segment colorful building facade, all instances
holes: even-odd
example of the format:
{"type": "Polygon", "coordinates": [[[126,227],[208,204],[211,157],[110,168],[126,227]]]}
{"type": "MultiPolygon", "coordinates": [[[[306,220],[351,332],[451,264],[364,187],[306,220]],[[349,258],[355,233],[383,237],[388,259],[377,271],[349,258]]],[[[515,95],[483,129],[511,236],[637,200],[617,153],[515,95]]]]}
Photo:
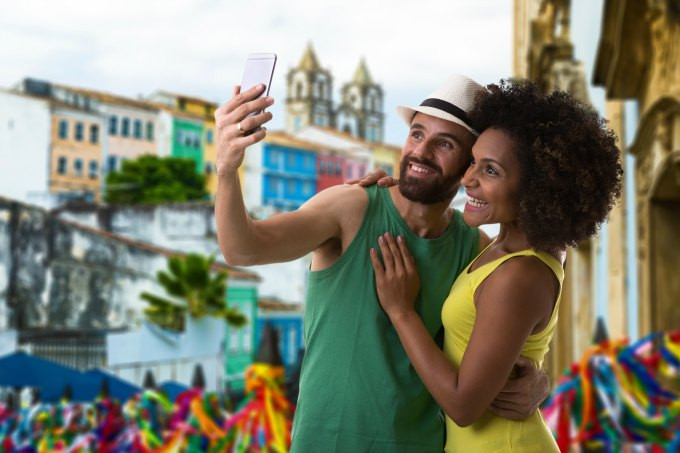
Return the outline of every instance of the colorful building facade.
{"type": "Polygon", "coordinates": [[[257,304],[258,296],[257,288],[249,285],[231,285],[227,288],[227,305],[238,309],[247,319],[247,324],[240,328],[226,327],[224,358],[225,369],[224,374],[224,388],[228,388],[234,391],[243,391],[245,384],[244,377],[245,370],[252,362],[256,349],[257,342],[256,333],[259,321],[257,304]]]}
{"type": "Polygon", "coordinates": [[[303,322],[303,308],[299,305],[285,304],[275,300],[270,300],[264,299],[259,301],[258,305],[259,309],[259,314],[256,325],[255,344],[259,344],[260,339],[264,328],[268,324],[277,331],[279,340],[279,352],[285,368],[287,377],[292,376],[301,362],[304,345],[303,322]]]}
{"type": "Polygon", "coordinates": [[[171,135],[173,139],[170,155],[177,157],[189,158],[196,162],[197,171],[205,175],[206,181],[206,189],[212,199],[214,199],[217,189],[215,131],[214,113],[219,104],[204,99],[162,91],[158,91],[149,96],[149,100],[157,102],[170,108],[169,112],[174,114],[171,130],[171,135]],[[200,160],[198,156],[198,143],[200,143],[200,160]]]}
{"type": "Polygon", "coordinates": [[[80,199],[88,201],[95,201],[101,199],[102,132],[104,125],[103,118],[98,114],[59,103],[55,101],[53,105],[52,116],[49,189],[56,196],[58,201],[67,201],[71,199],[80,199]]]}
{"type": "Polygon", "coordinates": [[[312,143],[297,139],[285,133],[272,131],[268,133],[265,140],[248,148],[244,161],[244,191],[246,205],[249,210],[271,213],[278,211],[290,211],[298,208],[318,191],[317,186],[318,179],[317,168],[318,153],[324,150],[312,143]]]}

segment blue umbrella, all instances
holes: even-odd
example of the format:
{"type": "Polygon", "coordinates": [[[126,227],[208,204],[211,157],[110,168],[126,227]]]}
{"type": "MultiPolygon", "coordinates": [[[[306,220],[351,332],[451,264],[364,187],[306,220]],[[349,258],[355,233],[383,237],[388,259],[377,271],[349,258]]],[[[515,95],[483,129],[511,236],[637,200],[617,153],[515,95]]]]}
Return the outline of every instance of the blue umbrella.
{"type": "Polygon", "coordinates": [[[141,391],[141,389],[133,384],[101,369],[90,369],[84,375],[99,382],[99,392],[103,383],[106,382],[108,387],[108,395],[121,401],[125,401],[137,393],[141,391]]]}
{"type": "Polygon", "coordinates": [[[73,391],[73,400],[85,400],[89,398],[83,398],[84,394],[97,393],[97,382],[76,370],[42,358],[27,354],[21,351],[13,353],[0,357],[0,386],[9,387],[26,387],[39,388],[43,401],[50,401],[58,399],[66,386],[70,386],[73,391]]]}
{"type": "Polygon", "coordinates": [[[165,381],[159,385],[161,389],[166,395],[170,401],[175,401],[178,396],[183,392],[189,390],[189,387],[183,384],[179,383],[175,381],[165,381]]]}

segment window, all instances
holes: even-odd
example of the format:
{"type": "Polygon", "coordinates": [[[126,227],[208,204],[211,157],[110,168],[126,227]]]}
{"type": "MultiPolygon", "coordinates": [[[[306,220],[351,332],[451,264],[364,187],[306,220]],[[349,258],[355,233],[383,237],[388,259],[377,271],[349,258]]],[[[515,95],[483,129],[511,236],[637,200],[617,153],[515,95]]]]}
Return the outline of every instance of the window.
{"type": "Polygon", "coordinates": [[[293,153],[289,153],[287,156],[287,164],[289,167],[293,167],[295,165],[296,157],[293,153]]]}
{"type": "Polygon", "coordinates": [[[320,126],[327,126],[328,124],[327,119],[325,115],[317,114],[315,118],[315,123],[320,126]]]}
{"type": "Polygon", "coordinates": [[[310,169],[310,170],[314,168],[314,158],[311,156],[306,156],[304,160],[305,163],[304,164],[306,169],[310,169]]]}
{"type": "Polygon", "coordinates": [[[207,174],[211,174],[213,171],[213,165],[211,162],[207,162],[205,165],[205,173],[207,174]]]}
{"type": "Polygon", "coordinates": [[[112,135],[117,135],[118,133],[118,120],[117,116],[111,116],[109,119],[109,134],[112,135]]]}
{"type": "Polygon", "coordinates": [[[107,171],[110,172],[115,171],[117,168],[117,160],[116,156],[108,156],[107,161],[107,171]]]}
{"type": "Polygon", "coordinates": [[[230,327],[229,330],[229,349],[231,353],[235,353],[239,352],[240,348],[240,333],[239,333],[241,329],[230,327]]]}
{"type": "Polygon", "coordinates": [[[296,91],[295,89],[297,99],[301,99],[302,97],[303,88],[302,83],[298,82],[296,85],[296,91]]]}
{"type": "Polygon", "coordinates": [[[75,138],[78,142],[83,140],[84,131],[84,127],[83,123],[79,122],[76,123],[75,132],[75,138]]]}
{"type": "Polygon", "coordinates": [[[287,182],[286,187],[286,191],[288,195],[290,195],[295,194],[296,190],[296,181],[292,179],[289,179],[287,182]]]}
{"type": "Polygon", "coordinates": [[[325,174],[326,172],[326,161],[324,160],[320,160],[319,167],[319,173],[321,174],[325,174]]]}
{"type": "Polygon", "coordinates": [[[297,131],[302,128],[302,119],[300,116],[296,116],[294,119],[294,130],[297,131]]]}
{"type": "Polygon", "coordinates": [[[129,118],[125,117],[122,119],[121,130],[121,135],[124,137],[129,137],[130,133],[130,122],[129,118]]]}
{"type": "Polygon", "coordinates": [[[209,144],[213,144],[213,131],[212,129],[208,129],[206,133],[206,143],[209,144]]]}
{"type": "Polygon", "coordinates": [[[335,169],[335,175],[337,176],[341,176],[342,174],[342,166],[341,162],[336,162],[335,169]]]}
{"type": "Polygon", "coordinates": [[[82,159],[78,158],[76,158],[74,162],[74,172],[76,176],[82,176],[83,172],[83,164],[82,159]]]}
{"type": "Polygon", "coordinates": [[[185,134],[183,130],[178,130],[175,138],[177,143],[179,144],[183,144],[184,142],[184,136],[185,134]]]}
{"type": "Polygon", "coordinates": [[[134,138],[139,139],[143,138],[142,137],[142,121],[138,119],[134,121],[134,138]]]}
{"type": "Polygon", "coordinates": [[[184,145],[188,147],[191,147],[193,142],[193,133],[190,131],[185,131],[184,138],[184,145]]]}
{"type": "Polygon", "coordinates": [[[266,155],[266,161],[267,165],[275,167],[279,166],[280,153],[278,151],[274,150],[270,150],[266,155]]]}
{"type": "Polygon", "coordinates": [[[97,179],[98,175],[98,162],[95,160],[91,160],[89,163],[89,175],[90,179],[97,179]]]}
{"type": "Polygon", "coordinates": [[[57,172],[62,175],[66,174],[67,170],[67,158],[65,157],[59,157],[58,162],[57,172]]]}
{"type": "Polygon", "coordinates": [[[63,119],[59,121],[59,138],[62,139],[67,139],[68,137],[68,123],[67,121],[63,119]]]}
{"type": "Polygon", "coordinates": [[[309,181],[305,181],[303,185],[303,195],[305,196],[309,196],[313,195],[313,184],[309,181]]]}
{"type": "Polygon", "coordinates": [[[154,140],[154,126],[153,122],[149,121],[146,126],[146,138],[149,142],[154,140]]]}
{"type": "MultiPolygon", "coordinates": [[[[248,322],[243,328],[237,330],[243,331],[243,339],[242,346],[245,353],[252,353],[252,323],[248,322]]],[[[240,311],[243,313],[243,310],[240,311]]]]}
{"type": "Polygon", "coordinates": [[[178,102],[178,106],[179,110],[183,110],[182,111],[186,110],[186,103],[185,99],[179,99],[178,102]]]}
{"type": "Polygon", "coordinates": [[[93,145],[98,143],[98,136],[99,132],[98,129],[98,125],[91,125],[90,128],[90,141],[93,145]]]}
{"type": "Polygon", "coordinates": [[[197,149],[200,149],[201,147],[201,134],[198,132],[194,132],[193,135],[193,147],[197,149]]]}

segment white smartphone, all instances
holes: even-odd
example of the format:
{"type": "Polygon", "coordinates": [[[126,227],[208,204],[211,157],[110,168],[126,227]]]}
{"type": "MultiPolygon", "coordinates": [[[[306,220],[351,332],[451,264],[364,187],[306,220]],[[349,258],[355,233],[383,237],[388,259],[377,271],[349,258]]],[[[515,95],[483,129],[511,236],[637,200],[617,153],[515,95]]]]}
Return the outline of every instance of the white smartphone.
{"type": "MultiPolygon", "coordinates": [[[[241,91],[242,93],[259,84],[265,84],[265,89],[258,98],[269,94],[272,79],[277,58],[276,54],[272,53],[256,53],[248,55],[241,85],[241,91]]],[[[247,116],[252,116],[260,113],[263,111],[256,111],[247,116]]],[[[256,130],[251,130],[245,134],[250,134],[256,130]]]]}

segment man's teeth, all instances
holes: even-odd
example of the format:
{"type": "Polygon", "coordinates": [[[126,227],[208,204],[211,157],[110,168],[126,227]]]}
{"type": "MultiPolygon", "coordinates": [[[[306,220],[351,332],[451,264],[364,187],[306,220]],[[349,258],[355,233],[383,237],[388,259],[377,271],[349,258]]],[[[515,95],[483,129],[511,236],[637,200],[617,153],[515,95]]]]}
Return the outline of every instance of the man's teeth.
{"type": "Polygon", "coordinates": [[[489,203],[482,200],[476,199],[469,196],[468,197],[468,204],[472,205],[473,207],[477,207],[479,208],[484,206],[489,203]]]}
{"type": "Polygon", "coordinates": [[[411,170],[412,170],[418,173],[423,173],[430,174],[434,173],[433,171],[423,167],[412,164],[411,165],[411,170]]]}

